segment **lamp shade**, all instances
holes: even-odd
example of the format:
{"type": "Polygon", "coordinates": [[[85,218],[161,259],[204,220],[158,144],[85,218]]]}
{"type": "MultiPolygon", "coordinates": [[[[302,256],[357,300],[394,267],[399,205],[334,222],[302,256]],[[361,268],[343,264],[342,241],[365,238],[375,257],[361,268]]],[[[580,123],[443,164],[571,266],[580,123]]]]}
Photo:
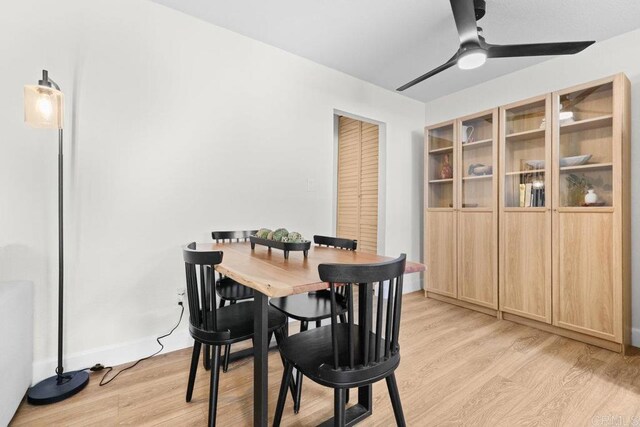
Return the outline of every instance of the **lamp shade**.
{"type": "Polygon", "coordinates": [[[25,123],[35,128],[56,129],[62,129],[64,120],[64,96],[62,92],[50,87],[38,85],[24,85],[24,115],[25,123]]]}

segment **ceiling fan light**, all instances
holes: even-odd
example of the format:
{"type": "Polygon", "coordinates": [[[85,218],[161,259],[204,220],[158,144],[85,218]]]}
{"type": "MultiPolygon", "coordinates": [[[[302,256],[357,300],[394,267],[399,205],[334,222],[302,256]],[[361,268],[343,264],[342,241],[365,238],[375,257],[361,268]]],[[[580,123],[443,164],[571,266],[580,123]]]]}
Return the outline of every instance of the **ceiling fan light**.
{"type": "Polygon", "coordinates": [[[481,66],[485,63],[487,58],[487,52],[481,49],[475,49],[467,51],[460,56],[457,61],[458,67],[463,70],[468,70],[477,68],[481,66]]]}

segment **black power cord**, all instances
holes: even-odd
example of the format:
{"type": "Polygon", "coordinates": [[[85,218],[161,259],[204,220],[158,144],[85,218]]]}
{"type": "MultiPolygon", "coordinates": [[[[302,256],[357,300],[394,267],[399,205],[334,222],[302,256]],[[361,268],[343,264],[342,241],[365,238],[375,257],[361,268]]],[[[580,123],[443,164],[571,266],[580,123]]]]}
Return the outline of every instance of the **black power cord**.
{"type": "Polygon", "coordinates": [[[112,377],[106,381],[105,380],[108,374],[113,371],[113,367],[106,367],[99,363],[90,368],[90,371],[94,372],[98,372],[107,369],[103,376],[100,382],[99,386],[103,386],[108,384],[117,378],[123,372],[133,368],[143,361],[147,360],[159,354],[164,348],[164,346],[160,340],[165,338],[169,336],[177,329],[181,322],[185,309],[183,304],[184,303],[180,302],[178,303],[181,307],[181,311],[179,319],[176,325],[172,328],[170,332],[166,334],[156,338],[157,343],[160,345],[160,349],[154,353],[150,355],[140,359],[131,365],[120,370],[112,377]]]}

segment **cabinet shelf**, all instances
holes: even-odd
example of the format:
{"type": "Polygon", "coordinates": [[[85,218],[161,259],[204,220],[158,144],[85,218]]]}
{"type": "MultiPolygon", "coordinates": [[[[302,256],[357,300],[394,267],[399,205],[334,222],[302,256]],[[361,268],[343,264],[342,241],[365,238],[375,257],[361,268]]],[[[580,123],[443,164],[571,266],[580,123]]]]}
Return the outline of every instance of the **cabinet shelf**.
{"type": "Polygon", "coordinates": [[[451,178],[449,179],[444,179],[428,180],[429,184],[439,184],[452,183],[453,181],[453,179],[451,178]]]}
{"type": "Polygon", "coordinates": [[[503,208],[504,213],[505,212],[544,212],[550,210],[549,208],[545,207],[507,207],[503,208]]]}
{"type": "Polygon", "coordinates": [[[534,138],[544,137],[546,129],[542,128],[540,129],[536,129],[513,133],[506,135],[506,141],[513,142],[525,140],[536,139],[534,138]]]}
{"type": "Polygon", "coordinates": [[[492,175],[480,175],[474,176],[476,175],[472,175],[470,176],[466,176],[461,179],[466,180],[475,180],[490,179],[494,176],[492,175]]]}
{"type": "Polygon", "coordinates": [[[473,142],[464,144],[462,144],[462,148],[464,149],[471,148],[477,148],[479,147],[491,145],[493,141],[492,137],[491,139],[486,139],[473,142]]]}
{"type": "Polygon", "coordinates": [[[446,147],[435,149],[433,149],[429,151],[429,154],[441,154],[446,153],[453,152],[453,146],[448,146],[450,147],[446,147]]]}
{"type": "Polygon", "coordinates": [[[563,171],[584,170],[599,169],[603,169],[612,168],[614,164],[610,163],[595,163],[593,164],[586,164],[582,165],[572,166],[561,167],[560,170],[563,171]]]}
{"type": "Polygon", "coordinates": [[[504,174],[507,176],[521,175],[530,174],[538,174],[545,173],[545,170],[543,169],[538,169],[536,170],[532,170],[518,171],[508,172],[504,174]]]}
{"type": "Polygon", "coordinates": [[[565,124],[560,126],[560,131],[563,133],[575,132],[593,129],[595,128],[611,126],[612,125],[613,117],[612,115],[605,115],[603,116],[577,121],[570,123],[565,124]]]}

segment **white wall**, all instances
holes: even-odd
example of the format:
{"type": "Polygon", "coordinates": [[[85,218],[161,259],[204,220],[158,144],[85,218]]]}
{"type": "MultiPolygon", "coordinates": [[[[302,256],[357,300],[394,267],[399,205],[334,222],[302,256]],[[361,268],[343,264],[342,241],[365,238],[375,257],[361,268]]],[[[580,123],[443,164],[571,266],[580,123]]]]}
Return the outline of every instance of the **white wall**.
{"type": "MultiPolygon", "coordinates": [[[[112,365],[144,355],[156,345],[152,337],[167,331],[177,319],[176,288],[185,286],[180,246],[192,240],[208,241],[210,230],[285,226],[307,235],[332,232],[333,144],[333,112],[337,109],[386,123],[386,253],[393,256],[405,251],[410,259],[421,260],[421,146],[425,105],[277,49],[144,0],[56,1],[22,0],[4,8],[0,16],[0,266],[0,280],[25,279],[35,282],[35,380],[53,373],[56,346],[57,234],[56,133],[26,128],[22,118],[22,85],[36,82],[42,68],[47,68],[66,93],[66,322],[65,349],[67,369],[82,368],[98,361],[112,365]],[[315,191],[307,192],[308,178],[315,182],[315,191]]],[[[168,349],[187,345],[186,321],[168,349]]],[[[407,281],[419,285],[418,274],[407,281]]]]}
{"type": "MultiPolygon", "coordinates": [[[[632,218],[637,218],[640,211],[640,188],[638,181],[640,166],[640,117],[637,113],[640,109],[640,35],[640,29],[602,42],[597,43],[578,55],[556,58],[430,102],[426,104],[426,123],[432,124],[552,91],[622,72],[628,76],[632,85],[632,153],[631,157],[632,179],[632,218]]],[[[633,220],[632,229],[632,264],[633,344],[640,347],[640,252],[636,249],[640,244],[640,226],[633,220]]]]}

